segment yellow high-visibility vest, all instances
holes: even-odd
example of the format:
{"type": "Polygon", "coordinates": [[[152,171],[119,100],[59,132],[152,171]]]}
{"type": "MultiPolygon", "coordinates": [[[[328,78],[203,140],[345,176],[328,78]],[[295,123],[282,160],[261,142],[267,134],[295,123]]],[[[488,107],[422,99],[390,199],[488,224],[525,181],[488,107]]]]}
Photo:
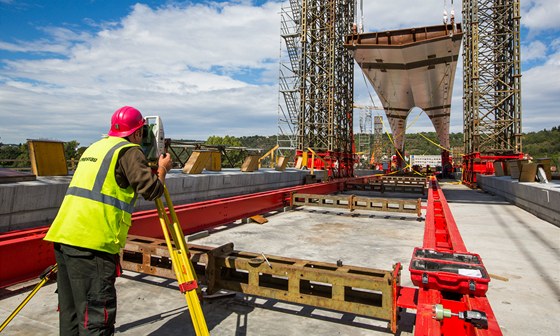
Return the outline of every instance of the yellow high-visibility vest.
{"type": "Polygon", "coordinates": [[[124,247],[131,222],[131,217],[137,196],[136,192],[132,187],[122,188],[118,186],[115,176],[115,167],[121,150],[126,147],[139,146],[117,137],[107,137],[93,144],[83,153],[58,213],[44,239],[50,241],[116,254],[124,247]]]}

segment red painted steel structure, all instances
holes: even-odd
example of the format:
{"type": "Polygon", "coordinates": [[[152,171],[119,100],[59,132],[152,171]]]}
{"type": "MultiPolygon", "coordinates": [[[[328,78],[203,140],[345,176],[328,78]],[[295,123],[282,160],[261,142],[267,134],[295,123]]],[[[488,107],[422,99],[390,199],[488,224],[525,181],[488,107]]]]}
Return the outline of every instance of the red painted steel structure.
{"type": "MultiPolygon", "coordinates": [[[[397,307],[416,309],[415,336],[428,335],[459,335],[498,336],[502,334],[486,295],[460,294],[437,289],[400,287],[397,302],[397,307]],[[471,324],[454,316],[439,321],[434,318],[434,307],[437,303],[455,313],[470,310],[479,310],[486,314],[488,322],[488,329],[483,329],[476,328],[471,324]]],[[[448,253],[469,253],[466,248],[442,191],[434,177],[430,181],[423,248],[448,253]]],[[[448,278],[454,276],[447,274],[448,278]]]]}
{"type": "MultiPolygon", "coordinates": [[[[230,223],[236,220],[249,217],[290,205],[291,193],[304,193],[327,194],[343,190],[345,181],[355,179],[351,179],[342,179],[331,182],[319,183],[280,189],[276,190],[207,201],[175,206],[175,210],[186,235],[230,223]]],[[[133,216],[133,223],[129,232],[134,235],[156,238],[163,238],[156,211],[151,211],[136,212],[133,216]]]]}
{"type": "MultiPolygon", "coordinates": [[[[326,170],[329,178],[348,178],[354,175],[354,164],[360,161],[359,160],[356,154],[350,153],[328,151],[326,152],[317,152],[317,157],[313,158],[311,152],[307,152],[307,162],[303,162],[303,165],[309,169],[312,167],[319,170],[326,170]]],[[[305,151],[296,150],[296,163],[298,157],[302,157],[305,151]]]]}
{"type": "MultiPolygon", "coordinates": [[[[306,193],[325,194],[337,192],[343,190],[345,182],[354,180],[354,178],[349,179],[339,179],[333,182],[317,183],[257,193],[176,206],[175,209],[184,233],[189,234],[208,229],[233,222],[239,219],[246,218],[290,205],[291,193],[306,193]]],[[[55,262],[52,245],[43,239],[49,226],[12,232],[0,235],[0,289],[11,285],[36,278],[42,271],[55,262]]],[[[130,234],[154,238],[163,238],[157,210],[136,212],[133,214],[130,234]]]]}
{"type": "Polygon", "coordinates": [[[508,160],[518,160],[523,159],[524,155],[523,153],[504,155],[493,155],[476,152],[474,153],[463,155],[462,171],[463,169],[462,178],[463,183],[471,188],[476,188],[477,185],[476,174],[491,175],[495,173],[493,162],[504,162],[508,160]]]}
{"type": "MultiPolygon", "coordinates": [[[[394,315],[399,308],[416,309],[415,335],[463,335],[498,336],[502,334],[486,295],[460,294],[438,289],[402,287],[394,281],[394,315]],[[455,316],[438,321],[434,317],[433,309],[435,304],[439,304],[455,313],[470,310],[479,310],[486,314],[488,321],[488,329],[479,329],[455,316]]],[[[191,233],[230,223],[238,219],[260,214],[289,205],[292,192],[324,194],[342,191],[346,182],[363,179],[362,177],[281,189],[272,191],[176,206],[176,211],[185,232],[191,233]]],[[[48,227],[7,233],[0,236],[0,288],[37,277],[45,268],[54,263],[52,245],[42,240],[48,227]]],[[[431,177],[429,190],[423,248],[445,252],[468,253],[444,196],[435,178],[431,177]]],[[[157,238],[162,235],[158,227],[157,211],[153,210],[134,213],[131,233],[157,238]]],[[[400,271],[400,263],[393,270],[397,275],[400,271]]],[[[392,325],[391,329],[396,332],[396,325],[392,325]]]]}
{"type": "Polygon", "coordinates": [[[45,241],[43,239],[49,227],[42,227],[27,230],[23,230],[8,232],[0,235],[0,288],[4,288],[21,282],[36,278],[49,266],[55,263],[54,254],[52,244],[45,241]]]}

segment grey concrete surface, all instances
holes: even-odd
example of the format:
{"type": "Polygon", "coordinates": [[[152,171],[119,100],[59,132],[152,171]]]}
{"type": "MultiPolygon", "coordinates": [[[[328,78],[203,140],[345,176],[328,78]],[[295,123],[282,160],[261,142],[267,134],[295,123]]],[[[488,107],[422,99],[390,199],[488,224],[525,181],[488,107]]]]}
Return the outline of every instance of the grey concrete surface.
{"type": "MultiPolygon", "coordinates": [[[[306,170],[290,169],[280,172],[270,168],[262,168],[254,172],[242,172],[238,169],[225,169],[219,172],[205,171],[201,174],[195,175],[183,174],[180,170],[172,169],[167,177],[166,182],[170,195],[175,205],[183,204],[250,193],[279,189],[303,184],[305,177],[310,172],[306,170]]],[[[53,177],[40,177],[35,181],[0,184],[0,233],[10,231],[49,225],[56,215],[71,180],[71,176],[57,176],[53,177]]],[[[145,201],[140,197],[137,202],[135,211],[155,209],[154,202],[145,201]]],[[[316,170],[315,174],[319,180],[325,177],[325,171],[316,170]]]]}
{"type": "Polygon", "coordinates": [[[504,198],[508,201],[534,214],[539,217],[552,223],[560,227],[560,180],[552,180],[548,183],[528,182],[520,182],[516,179],[513,179],[509,176],[498,177],[494,176],[477,175],[477,183],[480,188],[490,193],[495,194],[504,198]]]}
{"type": "MultiPolygon", "coordinates": [[[[456,184],[443,182],[442,187],[465,243],[469,251],[480,254],[488,271],[493,277],[489,285],[488,297],[504,335],[557,335],[560,328],[560,229],[509,203],[503,198],[456,184]]],[[[298,210],[269,214],[267,224],[234,224],[211,231],[209,235],[192,243],[215,246],[230,242],[235,243],[235,249],[295,258],[332,262],[341,259],[345,264],[389,270],[395,262],[403,262],[402,285],[411,286],[408,267],[413,248],[422,245],[424,222],[411,215],[402,215],[317,208],[302,208],[298,210]]],[[[211,300],[205,303],[203,309],[212,335],[388,335],[385,322],[326,310],[237,294],[232,297],[211,300]]],[[[118,300],[117,333],[125,335],[194,335],[183,295],[178,292],[175,281],[128,272],[117,281],[118,300]]],[[[57,334],[56,285],[50,283],[39,292],[6,329],[6,335],[52,335],[57,334]]],[[[0,321],[4,320],[29,292],[25,291],[17,294],[4,293],[0,303],[0,321]]],[[[411,311],[404,314],[400,323],[401,335],[412,335],[414,316],[411,311]]]]}

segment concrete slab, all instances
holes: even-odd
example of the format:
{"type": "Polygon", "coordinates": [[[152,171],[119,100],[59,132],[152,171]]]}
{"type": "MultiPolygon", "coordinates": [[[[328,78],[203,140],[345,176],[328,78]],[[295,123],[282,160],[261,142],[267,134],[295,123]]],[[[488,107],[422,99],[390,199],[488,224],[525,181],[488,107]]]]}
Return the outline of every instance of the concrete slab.
{"type": "MultiPolygon", "coordinates": [[[[502,198],[457,184],[443,183],[443,189],[467,248],[472,252],[480,254],[488,270],[494,277],[490,283],[488,296],[504,335],[556,335],[560,325],[560,228],[540,219],[526,211],[510,204],[502,198]]],[[[407,269],[413,248],[422,244],[424,222],[416,220],[416,216],[341,210],[310,207],[268,215],[266,224],[234,224],[211,231],[209,236],[195,240],[195,244],[216,246],[233,241],[236,249],[289,257],[329,262],[341,260],[346,264],[390,270],[395,261],[404,264],[402,285],[412,286],[407,269]]],[[[386,335],[386,323],[356,316],[237,294],[232,297],[218,299],[205,303],[203,308],[211,333],[217,335],[386,335]]],[[[119,311],[117,319],[117,333],[125,335],[194,335],[184,299],[174,281],[128,272],[117,281],[119,311]]],[[[55,285],[51,284],[44,287],[7,328],[5,333],[13,335],[57,334],[57,322],[55,285]]],[[[3,297],[0,306],[0,321],[4,320],[29,292],[3,297]]],[[[412,335],[413,314],[406,313],[400,323],[401,335],[412,335]]]]}
{"type": "Polygon", "coordinates": [[[528,182],[521,182],[508,176],[498,177],[478,174],[477,177],[477,183],[480,188],[490,193],[495,194],[504,198],[508,201],[534,214],[539,217],[552,223],[560,227],[560,181],[556,180],[552,180],[548,183],[528,182]]]}

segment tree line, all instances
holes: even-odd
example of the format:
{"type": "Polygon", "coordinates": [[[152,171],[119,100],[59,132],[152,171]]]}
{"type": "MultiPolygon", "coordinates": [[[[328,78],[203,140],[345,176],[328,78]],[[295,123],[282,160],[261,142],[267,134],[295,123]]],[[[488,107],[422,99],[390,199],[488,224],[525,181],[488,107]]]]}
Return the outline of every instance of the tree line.
{"type": "MultiPolygon", "coordinates": [[[[557,165],[560,158],[560,126],[554,126],[550,130],[546,129],[536,132],[530,132],[522,134],[523,152],[535,158],[551,158],[557,165]]],[[[277,136],[263,136],[259,135],[236,137],[228,135],[224,136],[210,136],[204,143],[210,145],[223,145],[227,147],[240,147],[248,149],[260,149],[263,153],[274,147],[277,141],[277,136]]],[[[441,153],[441,149],[433,143],[438,143],[436,132],[406,133],[405,140],[405,147],[407,154],[422,155],[437,155],[441,153]]],[[[29,167],[29,157],[27,143],[16,145],[8,145],[0,143],[0,167],[14,168],[29,167]]],[[[69,160],[73,159],[78,160],[86,148],[82,146],[75,140],[64,142],[65,157],[69,160]]],[[[450,148],[463,148],[463,133],[450,133],[450,148]]],[[[387,134],[383,134],[382,144],[387,153],[393,153],[391,142],[387,134]]],[[[243,151],[236,152],[232,151],[229,155],[236,165],[242,160],[244,155],[243,151]]]]}

